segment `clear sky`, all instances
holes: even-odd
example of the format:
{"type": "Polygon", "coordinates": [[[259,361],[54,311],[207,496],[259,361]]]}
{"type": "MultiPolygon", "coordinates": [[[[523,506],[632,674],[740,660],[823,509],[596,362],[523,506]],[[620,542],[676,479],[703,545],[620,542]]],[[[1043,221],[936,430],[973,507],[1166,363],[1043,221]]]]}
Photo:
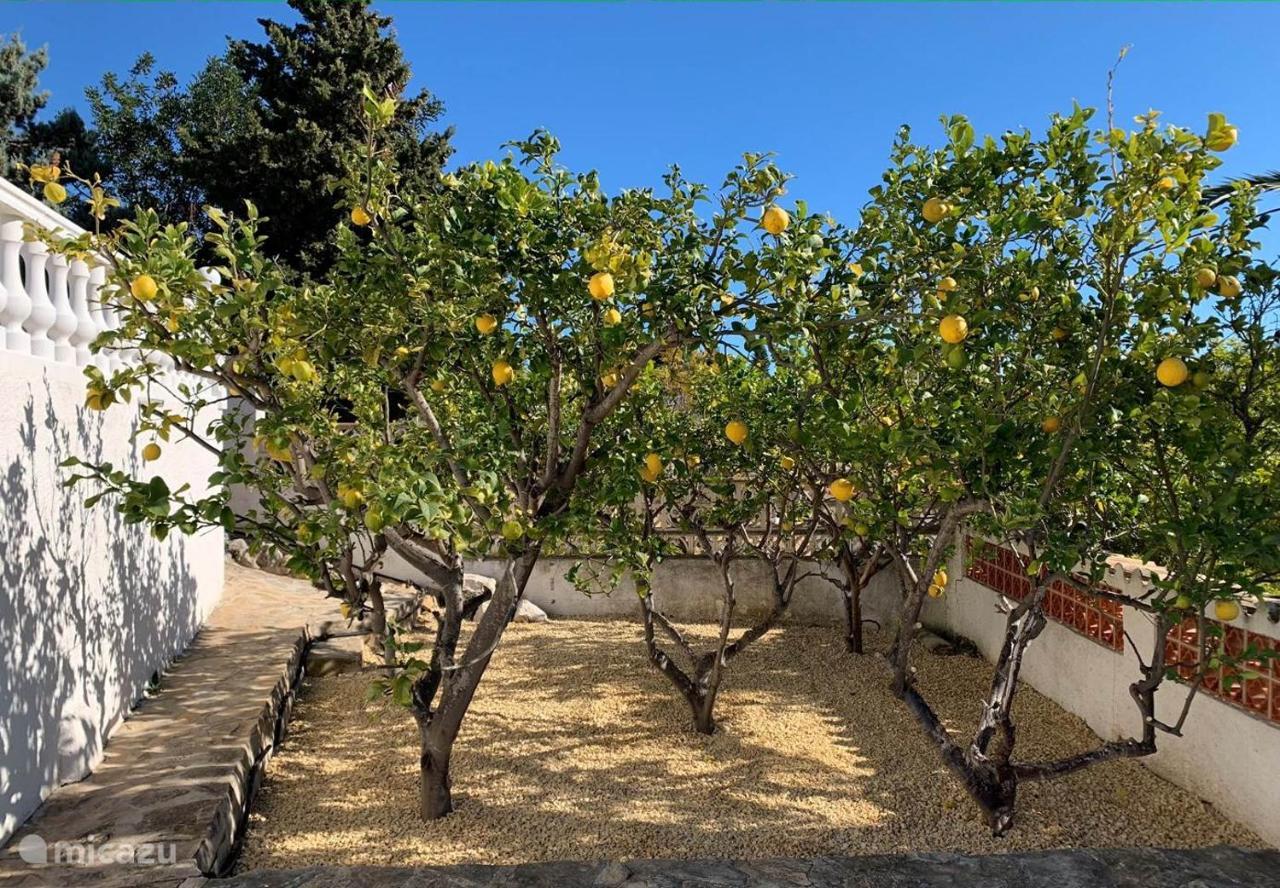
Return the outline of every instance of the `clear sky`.
{"type": "MultiPolygon", "coordinates": [[[[897,125],[909,122],[920,136],[940,140],[939,114],[967,113],[981,134],[1026,126],[1041,130],[1050,110],[1104,104],[1106,72],[1123,44],[1133,45],[1118,79],[1117,108],[1123,123],[1150,107],[1162,110],[1169,121],[1200,128],[1209,111],[1223,111],[1240,129],[1240,143],[1226,155],[1225,174],[1280,168],[1280,4],[707,3],[439,3],[378,1],[376,7],[393,18],[416,80],[444,98],[460,161],[500,156],[502,142],[546,126],[562,140],[569,166],[599,168],[607,188],[656,183],[668,163],[679,162],[691,178],[716,182],[744,150],[775,151],[782,167],[798,175],[791,194],[848,219],[877,180],[897,125]]],[[[294,17],[282,2],[12,2],[0,4],[0,31],[20,31],[30,45],[48,44],[51,60],[41,84],[52,92],[50,108],[83,104],[82,90],[108,70],[124,70],[143,49],[153,52],[161,66],[187,78],[224,46],[226,36],[259,36],[258,16],[294,17]]]]}

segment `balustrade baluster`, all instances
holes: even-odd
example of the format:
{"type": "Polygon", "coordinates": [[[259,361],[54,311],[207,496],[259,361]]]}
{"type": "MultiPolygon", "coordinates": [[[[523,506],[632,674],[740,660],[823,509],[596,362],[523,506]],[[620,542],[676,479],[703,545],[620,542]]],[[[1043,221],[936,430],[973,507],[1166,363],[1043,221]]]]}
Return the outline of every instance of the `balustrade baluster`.
{"type": "Polygon", "coordinates": [[[71,306],[68,285],[69,261],[65,256],[55,253],[49,257],[48,269],[50,298],[54,311],[55,319],[48,332],[54,346],[54,358],[58,363],[76,364],[76,349],[71,343],[71,337],[77,327],[77,318],[71,306]]]}
{"type": "Polygon", "coordinates": [[[75,329],[69,340],[75,350],[77,366],[86,366],[93,362],[93,356],[88,345],[98,336],[99,328],[89,309],[88,285],[90,274],[89,266],[83,260],[75,259],[70,264],[69,274],[71,306],[76,319],[75,329]]]}
{"type": "Polygon", "coordinates": [[[23,221],[16,219],[11,219],[0,224],[0,288],[4,293],[4,300],[0,310],[0,321],[5,331],[5,347],[9,350],[30,355],[31,336],[22,328],[32,309],[32,302],[27,293],[20,271],[20,252],[23,240],[23,221]]]}
{"type": "Polygon", "coordinates": [[[56,312],[49,294],[46,273],[49,251],[47,245],[40,241],[28,241],[22,245],[22,255],[25,272],[25,285],[33,306],[23,326],[31,338],[31,355],[51,361],[55,355],[54,343],[48,334],[56,319],[56,312]]]}

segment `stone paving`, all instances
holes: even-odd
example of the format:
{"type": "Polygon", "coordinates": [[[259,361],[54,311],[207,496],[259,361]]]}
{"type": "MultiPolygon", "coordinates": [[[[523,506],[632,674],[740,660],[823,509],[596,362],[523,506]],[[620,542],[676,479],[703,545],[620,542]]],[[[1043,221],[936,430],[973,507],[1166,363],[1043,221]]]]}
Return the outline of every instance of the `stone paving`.
{"type": "Polygon", "coordinates": [[[7,888],[53,885],[138,886],[173,886],[223,868],[242,827],[247,787],[252,787],[275,743],[276,726],[283,709],[289,705],[308,641],[328,633],[337,608],[307,583],[227,563],[224,596],[189,649],[164,674],[158,693],[144,701],[108,740],[101,766],[85,780],[58,788],[0,853],[0,884],[7,888]],[[42,839],[54,858],[55,841],[93,850],[159,842],[157,855],[172,862],[144,867],[115,864],[34,866],[19,857],[19,847],[37,853],[42,839]]]}
{"type": "Polygon", "coordinates": [[[1273,887],[1280,884],[1280,852],[1215,848],[1191,850],[1128,849],[1092,851],[1061,851],[985,856],[935,855],[907,855],[748,861],[630,861],[623,863],[550,863],[503,867],[465,866],[430,868],[319,867],[310,869],[252,871],[227,880],[212,880],[206,888],[475,888],[479,886],[554,886],[558,888],[763,888],[767,886],[811,886],[817,888],[922,888],[941,885],[950,888],[1206,888],[1222,886],[1273,887]]]}

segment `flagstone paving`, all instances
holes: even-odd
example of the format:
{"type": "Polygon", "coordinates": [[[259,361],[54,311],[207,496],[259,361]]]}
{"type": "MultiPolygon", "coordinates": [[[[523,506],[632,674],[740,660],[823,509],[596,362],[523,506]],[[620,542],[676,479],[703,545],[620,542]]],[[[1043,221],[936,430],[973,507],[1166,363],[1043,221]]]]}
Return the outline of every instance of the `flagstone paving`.
{"type": "Polygon", "coordinates": [[[85,780],[58,788],[0,852],[0,884],[7,888],[52,885],[137,886],[177,885],[223,867],[242,826],[247,791],[275,744],[277,724],[299,674],[308,642],[329,632],[337,607],[305,582],[245,568],[228,561],[224,596],[191,646],[163,676],[158,693],[143,701],[108,741],[100,767],[85,780]],[[51,858],[73,845],[95,851],[157,842],[157,856],[173,862],[151,866],[54,864],[35,866],[18,856],[21,847],[29,858],[38,854],[42,839],[51,858]]]}
{"type": "Polygon", "coordinates": [[[760,888],[767,886],[810,886],[814,888],[1034,888],[1211,888],[1276,886],[1280,880],[1280,852],[1214,848],[1190,850],[1129,849],[1090,851],[1076,850],[981,856],[935,854],[765,860],[742,862],[713,860],[635,861],[604,863],[549,863],[514,866],[386,867],[318,867],[309,869],[253,871],[230,879],[211,881],[206,888],[445,888],[548,886],[559,888],[760,888]]]}

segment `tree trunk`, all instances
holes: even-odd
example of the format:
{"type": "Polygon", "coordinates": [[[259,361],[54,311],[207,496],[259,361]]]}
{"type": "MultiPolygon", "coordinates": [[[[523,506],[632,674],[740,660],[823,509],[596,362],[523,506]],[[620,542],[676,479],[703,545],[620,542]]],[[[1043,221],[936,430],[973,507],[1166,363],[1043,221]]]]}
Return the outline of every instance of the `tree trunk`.
{"type": "Polygon", "coordinates": [[[490,604],[463,651],[461,663],[453,663],[453,655],[462,619],[462,570],[458,565],[456,589],[449,597],[431,667],[416,683],[414,709],[420,731],[420,816],[427,821],[445,816],[453,811],[449,766],[453,745],[490,659],[514,613],[539,553],[536,546],[508,563],[490,604]],[[438,702],[431,706],[437,684],[440,689],[438,702]]]}
{"type": "Polygon", "coordinates": [[[716,723],[714,715],[715,700],[718,694],[718,687],[703,690],[688,698],[692,713],[694,730],[705,735],[714,735],[716,728],[716,723]]]}
{"type": "Polygon", "coordinates": [[[451,791],[450,760],[454,737],[445,735],[436,727],[441,723],[430,719],[424,726],[420,720],[421,741],[419,810],[421,818],[426,822],[446,816],[454,811],[451,791]]]}
{"type": "Polygon", "coordinates": [[[379,583],[376,579],[369,583],[368,598],[370,609],[370,617],[368,623],[368,631],[364,637],[363,644],[364,650],[370,659],[379,660],[385,665],[394,665],[394,656],[387,642],[387,619],[384,599],[382,595],[379,583]]]}

